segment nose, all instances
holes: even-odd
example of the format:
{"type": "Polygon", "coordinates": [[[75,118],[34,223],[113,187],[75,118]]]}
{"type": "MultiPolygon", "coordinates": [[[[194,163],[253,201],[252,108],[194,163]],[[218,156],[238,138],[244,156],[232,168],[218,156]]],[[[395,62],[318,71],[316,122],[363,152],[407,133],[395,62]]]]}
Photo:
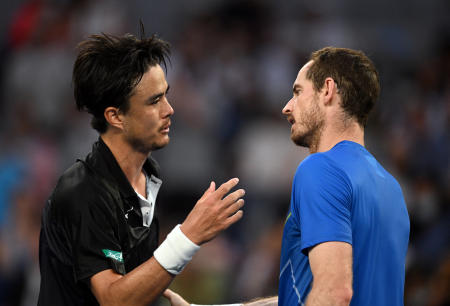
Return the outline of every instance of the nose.
{"type": "Polygon", "coordinates": [[[292,100],[294,99],[290,99],[286,104],[282,110],[282,114],[287,115],[291,113],[292,111],[292,100]]]}
{"type": "Polygon", "coordinates": [[[163,117],[166,118],[164,117],[169,117],[173,115],[174,114],[174,110],[169,102],[167,98],[165,98],[165,105],[163,113],[163,117]]]}

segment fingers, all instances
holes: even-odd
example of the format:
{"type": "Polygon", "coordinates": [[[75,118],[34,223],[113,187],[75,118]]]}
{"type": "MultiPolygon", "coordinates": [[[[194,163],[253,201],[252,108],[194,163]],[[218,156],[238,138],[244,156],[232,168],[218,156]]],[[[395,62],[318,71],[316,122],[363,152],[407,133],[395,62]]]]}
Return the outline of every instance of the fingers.
{"type": "Polygon", "coordinates": [[[237,221],[242,217],[243,213],[240,209],[244,204],[244,200],[240,199],[245,195],[245,191],[242,189],[237,190],[228,194],[232,188],[238,184],[239,178],[233,178],[223,184],[216,190],[215,182],[211,182],[210,186],[196,204],[181,226],[182,231],[190,240],[199,245],[211,240],[219,233],[237,221]]]}
{"type": "Polygon", "coordinates": [[[204,193],[200,199],[201,200],[202,200],[207,197],[207,196],[215,191],[215,182],[213,181],[211,181],[210,186],[208,188],[204,193]]]}
{"type": "Polygon", "coordinates": [[[239,200],[235,202],[231,205],[228,208],[225,212],[228,217],[225,222],[225,229],[227,228],[238,221],[243,217],[243,211],[239,209],[242,208],[244,204],[244,200],[243,199],[239,199],[239,200]]]}
{"type": "Polygon", "coordinates": [[[223,199],[224,202],[229,205],[237,201],[245,195],[245,190],[243,189],[239,189],[228,195],[223,199]]]}
{"type": "Polygon", "coordinates": [[[238,211],[227,219],[225,228],[227,228],[238,221],[243,217],[243,212],[242,210],[238,210],[238,211]]]}
{"type": "Polygon", "coordinates": [[[175,293],[171,290],[170,289],[166,289],[162,294],[164,297],[170,300],[175,293]]]}
{"type": "Polygon", "coordinates": [[[216,190],[216,194],[222,199],[232,188],[238,184],[239,180],[238,178],[234,178],[232,179],[231,179],[225,183],[224,183],[216,190]]]}
{"type": "Polygon", "coordinates": [[[227,217],[231,216],[237,212],[238,210],[244,206],[244,201],[243,199],[239,199],[239,200],[230,205],[225,211],[225,213],[227,217]]]}
{"type": "Polygon", "coordinates": [[[178,294],[169,289],[167,289],[161,294],[166,298],[167,298],[172,306],[189,306],[191,305],[178,294]]]}

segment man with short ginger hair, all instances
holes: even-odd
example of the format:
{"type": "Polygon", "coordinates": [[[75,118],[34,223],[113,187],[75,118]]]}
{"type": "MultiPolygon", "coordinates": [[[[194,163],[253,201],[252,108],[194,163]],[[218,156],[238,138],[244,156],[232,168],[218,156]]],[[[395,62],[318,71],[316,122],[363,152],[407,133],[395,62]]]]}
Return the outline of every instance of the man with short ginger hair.
{"type": "Polygon", "coordinates": [[[291,204],[284,228],[280,266],[279,305],[403,305],[405,260],[409,236],[409,218],[401,189],[398,183],[364,147],[364,130],[368,116],[376,101],[380,91],[378,74],[373,64],[362,52],[349,49],[328,47],[312,53],[310,60],[300,70],[293,86],[293,96],[282,110],[291,125],[291,139],[296,145],[308,147],[311,154],[298,167],[293,180],[291,204]]]}
{"type": "MultiPolygon", "coordinates": [[[[312,53],[309,61],[301,68],[293,85],[293,96],[287,103],[282,111],[291,125],[291,139],[295,144],[309,148],[311,154],[298,167],[292,184],[291,205],[285,222],[280,263],[279,296],[257,300],[252,305],[276,305],[289,306],[298,305],[317,306],[321,305],[386,306],[403,306],[405,263],[409,234],[409,218],[402,192],[398,183],[364,147],[364,130],[368,116],[378,97],[380,89],[378,75],[373,63],[362,52],[349,49],[328,47],[312,53]]],[[[177,295],[169,292],[173,306],[189,305],[177,295]]]]}

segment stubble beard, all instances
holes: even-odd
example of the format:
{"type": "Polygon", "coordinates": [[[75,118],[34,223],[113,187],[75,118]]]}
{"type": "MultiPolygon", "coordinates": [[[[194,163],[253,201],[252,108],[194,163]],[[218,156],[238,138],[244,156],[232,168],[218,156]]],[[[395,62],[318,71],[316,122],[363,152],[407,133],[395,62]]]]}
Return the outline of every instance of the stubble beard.
{"type": "Polygon", "coordinates": [[[316,100],[313,106],[310,111],[302,113],[300,120],[301,121],[296,124],[300,124],[304,129],[303,133],[295,129],[291,135],[291,139],[296,145],[309,148],[311,153],[316,152],[321,138],[324,125],[324,115],[318,106],[316,100]]]}
{"type": "Polygon", "coordinates": [[[140,138],[134,137],[129,137],[128,136],[127,141],[134,150],[141,153],[148,155],[149,154],[153,151],[159,150],[167,145],[169,141],[163,143],[159,143],[154,141],[153,142],[144,140],[140,138]]]}

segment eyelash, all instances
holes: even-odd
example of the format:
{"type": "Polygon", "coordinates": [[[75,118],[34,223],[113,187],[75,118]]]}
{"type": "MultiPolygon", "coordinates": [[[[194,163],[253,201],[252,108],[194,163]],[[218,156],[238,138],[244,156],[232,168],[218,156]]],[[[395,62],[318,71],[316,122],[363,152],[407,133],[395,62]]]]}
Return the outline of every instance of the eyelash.
{"type": "MultiPolygon", "coordinates": [[[[159,97],[150,102],[151,105],[158,103],[162,97],[159,97]]],[[[169,90],[167,90],[165,94],[167,97],[167,95],[169,92],[169,90]]]]}

